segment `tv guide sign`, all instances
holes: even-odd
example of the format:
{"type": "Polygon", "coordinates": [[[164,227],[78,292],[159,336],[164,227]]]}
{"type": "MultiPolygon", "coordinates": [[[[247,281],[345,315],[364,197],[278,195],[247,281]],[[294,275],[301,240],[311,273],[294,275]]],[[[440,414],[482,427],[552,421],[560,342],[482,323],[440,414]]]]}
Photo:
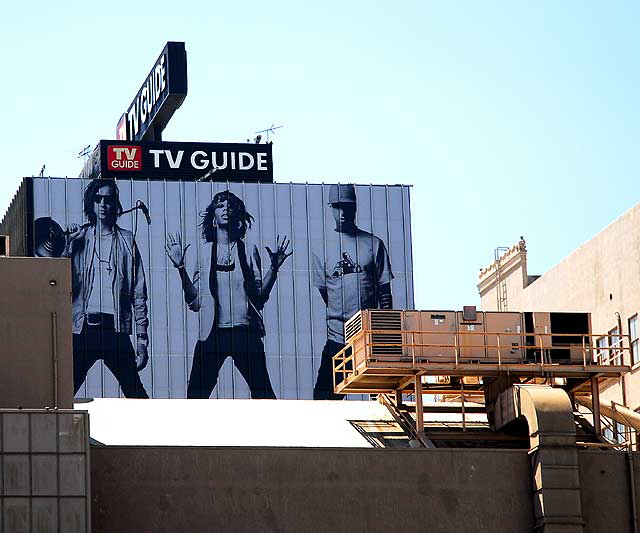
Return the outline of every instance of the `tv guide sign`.
{"type": "Polygon", "coordinates": [[[184,179],[196,181],[226,181],[273,182],[272,144],[234,143],[135,142],[101,140],[100,145],[101,177],[124,178],[165,179],[184,179]]]}
{"type": "Polygon", "coordinates": [[[187,71],[186,54],[184,42],[168,42],[148,74],[130,105],[121,116],[116,129],[116,138],[120,140],[146,141],[160,141],[163,130],[175,112],[181,105],[187,93],[187,71]]]}

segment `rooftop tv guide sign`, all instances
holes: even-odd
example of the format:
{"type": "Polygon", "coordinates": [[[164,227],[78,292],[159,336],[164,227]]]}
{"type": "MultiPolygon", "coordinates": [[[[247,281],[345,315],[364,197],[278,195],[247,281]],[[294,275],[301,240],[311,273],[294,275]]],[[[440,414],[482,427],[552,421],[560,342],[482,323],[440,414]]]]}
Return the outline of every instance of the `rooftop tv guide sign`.
{"type": "Polygon", "coordinates": [[[161,142],[138,142],[103,140],[99,144],[100,156],[99,172],[102,177],[121,178],[169,179],[232,181],[261,182],[273,182],[272,144],[161,142]]]}

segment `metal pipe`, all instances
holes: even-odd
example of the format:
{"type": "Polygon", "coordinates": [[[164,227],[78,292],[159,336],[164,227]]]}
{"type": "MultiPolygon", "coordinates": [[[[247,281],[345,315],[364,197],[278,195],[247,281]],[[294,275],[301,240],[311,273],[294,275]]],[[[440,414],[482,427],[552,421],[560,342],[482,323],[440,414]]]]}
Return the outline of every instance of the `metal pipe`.
{"type": "Polygon", "coordinates": [[[456,332],[454,336],[454,347],[455,363],[456,367],[458,365],[459,355],[459,334],[456,330],[456,332]]]}
{"type": "Polygon", "coordinates": [[[599,394],[599,386],[597,377],[593,376],[591,379],[592,401],[591,407],[594,417],[594,428],[597,435],[601,435],[600,405],[599,394]]]}
{"type": "Polygon", "coordinates": [[[52,347],[53,369],[53,407],[56,408],[58,407],[58,372],[57,331],[57,316],[56,312],[52,312],[51,315],[52,339],[52,347]]]}
{"type": "MultiPolygon", "coordinates": [[[[620,377],[622,395],[622,399],[623,405],[627,406],[626,384],[625,375],[620,377]]],[[[633,438],[633,433],[630,428],[625,425],[625,439],[628,443],[629,449],[632,449],[634,443],[632,442],[633,438]]]]}
{"type": "Polygon", "coordinates": [[[464,376],[462,376],[460,380],[461,394],[461,400],[462,400],[461,404],[462,426],[462,431],[465,432],[466,430],[466,424],[465,407],[464,386],[464,376]]]}
{"type": "MultiPolygon", "coordinates": [[[[599,410],[606,416],[635,429],[635,430],[640,431],[640,414],[622,405],[611,402],[615,404],[615,410],[611,408],[611,406],[603,402],[599,402],[599,410]]],[[[583,397],[576,396],[576,402],[588,408],[592,408],[592,403],[583,397]]]]}
{"type": "Polygon", "coordinates": [[[412,357],[412,363],[414,366],[416,362],[415,359],[415,335],[413,331],[411,333],[411,337],[412,357]]]}
{"type": "Polygon", "coordinates": [[[539,338],[540,344],[540,351],[541,365],[544,369],[544,344],[542,336],[540,334],[539,338]]]}
{"type": "Polygon", "coordinates": [[[629,469],[629,473],[630,493],[632,513],[633,525],[633,529],[634,533],[638,533],[638,518],[636,500],[635,481],[635,477],[633,455],[629,447],[627,450],[627,462],[629,469]]]}
{"type": "Polygon", "coordinates": [[[421,376],[419,373],[415,378],[416,414],[416,430],[420,436],[424,433],[424,419],[423,408],[422,387],[421,376]]]}
{"type": "Polygon", "coordinates": [[[620,354],[622,359],[619,364],[624,364],[623,353],[623,340],[622,333],[623,335],[621,317],[619,312],[615,312],[616,318],[617,316],[618,332],[619,335],[618,340],[618,347],[620,351],[620,354]]]}
{"type": "MultiPolygon", "coordinates": [[[[616,315],[618,323],[618,328],[620,336],[620,346],[621,360],[620,364],[624,364],[624,355],[623,338],[622,323],[620,313],[616,311],[616,315]]],[[[625,407],[627,405],[626,384],[626,374],[622,374],[619,379],[621,385],[622,399],[622,403],[625,407]]],[[[625,423],[625,439],[628,443],[629,450],[632,446],[632,433],[629,429],[625,423]]],[[[631,360],[631,341],[629,337],[629,350],[630,358],[631,360]]],[[[630,361],[631,366],[634,362],[630,360],[630,361]]]]}

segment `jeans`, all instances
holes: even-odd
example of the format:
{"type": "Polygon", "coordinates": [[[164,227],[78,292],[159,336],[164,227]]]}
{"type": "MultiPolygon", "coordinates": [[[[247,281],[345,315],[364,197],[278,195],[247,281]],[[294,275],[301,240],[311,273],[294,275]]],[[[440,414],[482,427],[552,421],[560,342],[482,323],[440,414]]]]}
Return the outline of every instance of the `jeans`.
{"type": "Polygon", "coordinates": [[[335,394],[333,387],[333,370],[332,357],[343,348],[345,345],[331,340],[327,340],[322,353],[321,364],[319,369],[316,383],[314,389],[314,400],[341,400],[346,396],[342,394],[335,394]]]}
{"type": "Polygon", "coordinates": [[[245,326],[238,326],[230,328],[213,328],[206,341],[198,341],[195,347],[193,363],[190,375],[187,393],[187,398],[209,398],[217,383],[219,372],[227,357],[231,357],[235,365],[249,386],[252,399],[276,399],[268,373],[266,365],[266,357],[261,336],[255,329],[245,326]]]}
{"type": "Polygon", "coordinates": [[[136,367],[135,352],[128,334],[115,332],[112,320],[99,325],[84,325],[80,334],[73,334],[74,384],[74,394],[78,392],[85,380],[88,372],[97,360],[101,359],[117,380],[124,395],[128,398],[149,398],[140,378],[136,367]]]}

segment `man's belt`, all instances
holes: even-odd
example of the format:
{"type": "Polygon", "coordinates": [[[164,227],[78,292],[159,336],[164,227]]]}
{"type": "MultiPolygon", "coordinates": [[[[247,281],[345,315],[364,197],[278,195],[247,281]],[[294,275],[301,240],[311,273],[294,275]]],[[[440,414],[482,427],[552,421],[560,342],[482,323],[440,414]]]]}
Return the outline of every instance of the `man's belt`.
{"type": "Polygon", "coordinates": [[[102,326],[103,328],[107,328],[114,329],[114,315],[110,314],[102,313],[86,313],[86,322],[88,326],[102,326]]]}

